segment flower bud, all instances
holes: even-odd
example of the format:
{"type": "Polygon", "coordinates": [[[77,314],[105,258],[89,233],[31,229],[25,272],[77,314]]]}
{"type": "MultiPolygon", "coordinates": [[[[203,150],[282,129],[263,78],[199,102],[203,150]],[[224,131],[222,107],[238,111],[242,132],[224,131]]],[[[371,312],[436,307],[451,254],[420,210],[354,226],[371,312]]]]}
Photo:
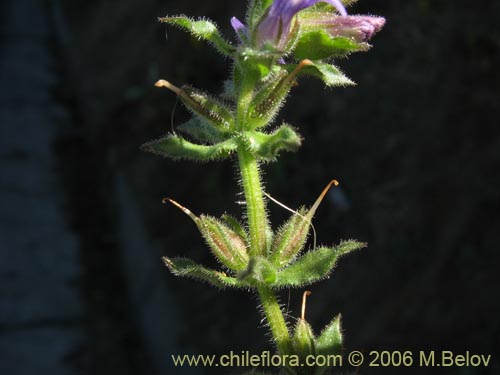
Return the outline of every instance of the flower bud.
{"type": "Polygon", "coordinates": [[[385,23],[385,18],[374,16],[359,15],[342,17],[332,14],[328,14],[326,15],[318,12],[315,16],[314,13],[300,18],[301,27],[305,30],[323,30],[333,37],[343,37],[350,38],[357,43],[367,43],[377,32],[381,30],[385,23]]]}

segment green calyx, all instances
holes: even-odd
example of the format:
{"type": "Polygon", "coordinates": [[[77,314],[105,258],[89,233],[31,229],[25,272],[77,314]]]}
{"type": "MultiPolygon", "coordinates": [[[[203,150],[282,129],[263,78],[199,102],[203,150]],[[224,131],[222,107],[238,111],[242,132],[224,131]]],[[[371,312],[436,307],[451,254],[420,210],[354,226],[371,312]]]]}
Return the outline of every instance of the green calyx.
{"type": "Polygon", "coordinates": [[[172,199],[168,199],[172,204],[179,208],[194,221],[216,259],[227,269],[231,276],[216,271],[208,270],[201,266],[182,258],[179,262],[175,259],[170,259],[167,264],[173,273],[180,276],[192,277],[206,281],[218,287],[240,287],[253,288],[262,285],[273,288],[296,287],[307,285],[328,277],[340,256],[365,246],[364,244],[354,241],[346,241],[333,248],[322,247],[311,251],[297,258],[296,255],[302,251],[313,215],[332,181],[323,192],[311,209],[303,214],[298,213],[275,235],[272,247],[274,251],[269,255],[251,255],[251,241],[247,232],[237,220],[226,215],[219,219],[206,215],[196,216],[189,210],[172,199]],[[299,238],[294,235],[299,232],[299,238]],[[290,251],[287,247],[294,249],[290,251]]]}

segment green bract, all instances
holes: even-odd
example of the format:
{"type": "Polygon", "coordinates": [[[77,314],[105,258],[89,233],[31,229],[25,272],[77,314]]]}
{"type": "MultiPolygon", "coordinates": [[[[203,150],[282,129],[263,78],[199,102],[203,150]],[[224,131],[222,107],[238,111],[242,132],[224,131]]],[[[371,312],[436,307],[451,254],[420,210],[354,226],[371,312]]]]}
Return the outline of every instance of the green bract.
{"type": "MultiPolygon", "coordinates": [[[[192,115],[192,119],[176,127],[182,135],[171,133],[143,145],[143,149],[169,158],[205,162],[229,158],[235,160],[245,198],[246,212],[242,222],[227,214],[219,218],[206,215],[196,215],[173,200],[168,199],[193,220],[210,251],[220,264],[221,270],[209,269],[189,259],[164,257],[165,264],[174,275],[195,278],[219,288],[239,288],[257,292],[278,353],[295,356],[302,361],[310,354],[337,355],[341,352],[342,338],[339,315],[316,337],[303,314],[293,330],[289,328],[275,293],[284,288],[299,288],[329,277],[340,256],[366,246],[358,241],[343,241],[337,246],[316,246],[316,237],[306,252],[309,234],[314,230],[312,222],[317,209],[332,185],[338,185],[333,179],[310,208],[288,209],[293,214],[278,229],[274,228],[268,221],[266,196],[275,200],[263,191],[260,168],[263,163],[276,161],[282,151],[295,152],[303,140],[294,127],[287,124],[273,126],[278,113],[299,79],[305,76],[317,77],[330,87],[354,85],[334,64],[334,59],[368,49],[371,37],[382,28],[385,21],[382,17],[347,15],[345,8],[355,0],[251,0],[243,23],[234,16],[230,21],[240,42],[232,44],[223,37],[213,22],[205,19],[194,20],[185,16],[164,17],[159,19],[162,23],[179,27],[198,39],[205,40],[223,55],[232,60],[230,77],[224,82],[224,92],[219,95],[210,94],[186,85],[178,87],[165,80],[159,80],[155,86],[167,88],[176,94],[192,115]]],[[[286,364],[284,368],[287,374],[323,375],[329,369],[318,367],[293,367],[286,364]]]]}

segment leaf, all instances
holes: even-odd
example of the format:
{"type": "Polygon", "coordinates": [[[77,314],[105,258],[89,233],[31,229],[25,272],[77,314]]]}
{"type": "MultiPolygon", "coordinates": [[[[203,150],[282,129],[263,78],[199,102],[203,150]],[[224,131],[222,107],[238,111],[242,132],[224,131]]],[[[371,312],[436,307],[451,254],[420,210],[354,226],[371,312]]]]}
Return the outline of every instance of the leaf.
{"type": "Polygon", "coordinates": [[[297,59],[305,59],[318,60],[336,57],[343,57],[351,53],[366,50],[370,47],[367,43],[358,43],[350,38],[338,36],[331,36],[324,30],[316,30],[314,31],[306,32],[301,35],[294,51],[294,54],[297,59]]]}
{"type": "Polygon", "coordinates": [[[267,134],[259,132],[252,132],[248,134],[248,141],[250,150],[254,153],[261,159],[265,161],[275,161],[280,151],[295,151],[301,146],[301,138],[289,125],[283,125],[270,134],[267,134]]]}
{"type": "Polygon", "coordinates": [[[188,277],[207,282],[214,286],[223,289],[227,287],[234,287],[238,288],[247,287],[245,284],[233,277],[229,277],[224,273],[209,269],[206,268],[187,258],[174,258],[162,257],[165,264],[173,274],[177,276],[188,277]]]}
{"type": "Polygon", "coordinates": [[[337,86],[348,86],[356,84],[347,77],[337,68],[333,65],[326,63],[322,63],[317,61],[310,65],[304,68],[302,72],[303,75],[310,75],[315,76],[323,80],[326,85],[330,87],[337,86]]]}
{"type": "Polygon", "coordinates": [[[234,53],[235,49],[233,46],[222,37],[216,25],[211,21],[204,19],[194,20],[186,16],[180,15],[182,16],[167,17],[159,18],[158,20],[163,23],[177,26],[191,33],[194,37],[208,41],[223,55],[230,56],[234,53]]]}
{"type": "Polygon", "coordinates": [[[323,279],[329,276],[333,269],[339,256],[348,252],[365,247],[365,244],[354,241],[346,241],[334,248],[322,247],[316,250],[308,252],[289,266],[277,273],[276,282],[273,286],[281,287],[290,286],[295,287],[307,285],[323,279]]]}
{"type": "Polygon", "coordinates": [[[233,140],[229,139],[229,140],[212,145],[201,145],[192,143],[176,135],[168,135],[160,139],[146,143],[140,148],[143,150],[174,159],[186,159],[203,162],[227,158],[237,149],[237,146],[233,140]]]}

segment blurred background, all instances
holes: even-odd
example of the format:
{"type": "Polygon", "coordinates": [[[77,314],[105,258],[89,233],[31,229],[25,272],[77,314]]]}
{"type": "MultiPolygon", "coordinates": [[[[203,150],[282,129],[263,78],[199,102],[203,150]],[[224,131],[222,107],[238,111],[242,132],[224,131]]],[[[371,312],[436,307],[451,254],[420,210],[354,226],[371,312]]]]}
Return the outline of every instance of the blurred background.
{"type": "MultiPolygon", "coordinates": [[[[161,136],[189,117],[172,93],[152,87],[162,77],[178,85],[188,83],[217,94],[231,66],[207,45],[158,23],[156,17],[183,13],[215,20],[228,38],[235,39],[228,20],[233,15],[243,19],[246,1],[92,0],[2,0],[0,7],[0,373],[5,375],[58,374],[221,374],[215,369],[172,369],[170,353],[218,354],[243,350],[255,352],[272,349],[252,293],[217,290],[190,280],[174,278],[161,263],[161,255],[185,255],[209,266],[216,266],[191,220],[174,207],[161,205],[163,196],[173,197],[196,213],[240,215],[237,175],[232,161],[204,165],[166,160],[139,150],[141,144],[161,136]]],[[[498,269],[500,156],[499,105],[500,30],[498,24],[499,2],[431,1],[363,0],[349,12],[386,16],[388,25],[373,39],[374,49],[337,62],[359,86],[329,90],[316,80],[301,80],[280,116],[299,129],[305,140],[298,154],[282,154],[278,163],[264,166],[267,192],[292,208],[312,203],[330,178],[342,182],[321,205],[315,220],[318,243],[329,244],[352,238],[367,242],[370,246],[341,260],[331,279],[310,287],[307,316],[317,333],[337,313],[342,313],[346,350],[449,350],[493,355],[490,368],[362,369],[359,374],[500,374],[499,273],[498,269]]],[[[280,293],[291,317],[299,316],[302,289],[280,293]]],[[[290,214],[272,204],[269,213],[276,226],[290,214]]]]}

